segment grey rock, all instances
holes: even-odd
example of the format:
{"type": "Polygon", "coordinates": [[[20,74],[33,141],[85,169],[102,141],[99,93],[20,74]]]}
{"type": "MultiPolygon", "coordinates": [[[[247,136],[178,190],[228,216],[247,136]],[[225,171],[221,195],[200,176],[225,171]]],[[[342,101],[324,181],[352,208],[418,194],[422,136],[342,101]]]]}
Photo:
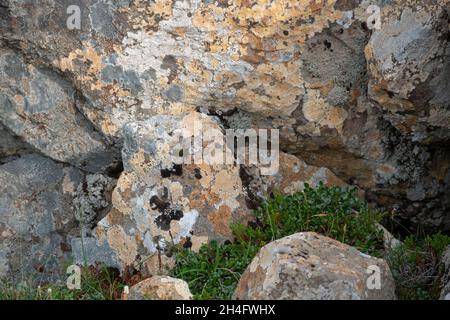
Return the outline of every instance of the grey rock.
{"type": "Polygon", "coordinates": [[[293,300],[388,300],[395,299],[395,284],[388,265],[384,260],[365,255],[354,248],[315,233],[299,233],[271,242],[262,248],[242,276],[234,294],[235,299],[244,300],[249,299],[253,300],[270,299],[282,300],[286,299],[293,300]]]}
{"type": "Polygon", "coordinates": [[[120,268],[120,264],[117,258],[116,252],[109,246],[107,242],[99,243],[95,238],[89,237],[77,238],[73,238],[71,242],[73,262],[78,265],[85,266],[83,265],[92,266],[99,265],[103,265],[111,267],[120,268]]]}
{"type": "MultiPolygon", "coordinates": [[[[99,222],[93,234],[100,244],[106,242],[116,253],[121,265],[121,271],[131,266],[138,270],[145,268],[155,268],[145,271],[151,274],[160,272],[158,265],[147,261],[156,255],[171,257],[173,245],[182,245],[197,252],[201,245],[211,240],[223,241],[232,239],[231,224],[238,221],[246,221],[250,216],[245,201],[245,193],[240,175],[239,167],[231,165],[215,165],[192,163],[185,163],[183,159],[189,159],[189,155],[201,153],[201,149],[187,148],[182,144],[183,130],[196,130],[195,135],[201,134],[203,129],[215,129],[221,136],[223,133],[219,125],[211,118],[196,112],[174,116],[155,116],[146,121],[129,123],[123,128],[124,144],[123,151],[124,171],[120,177],[112,196],[112,207],[108,214],[99,222]],[[182,158],[179,151],[183,151],[182,158]]],[[[206,146],[213,141],[205,136],[202,143],[206,146]]],[[[159,261],[170,263],[169,259],[162,257],[159,261]]]]}
{"type": "Polygon", "coordinates": [[[0,54],[0,121],[7,129],[36,149],[55,160],[68,163],[92,172],[102,172],[115,165],[118,154],[113,147],[109,146],[103,138],[77,109],[78,104],[83,104],[82,100],[76,98],[76,92],[70,84],[56,73],[27,65],[20,55],[12,51],[1,49],[0,54]]]}
{"type": "Polygon", "coordinates": [[[28,145],[22,141],[16,136],[11,133],[7,128],[0,124],[0,164],[7,162],[13,157],[22,155],[30,152],[30,149],[28,145]]]}
{"type": "Polygon", "coordinates": [[[50,159],[34,154],[29,154],[0,166],[0,277],[7,277],[11,279],[27,277],[19,280],[27,280],[34,276],[40,279],[48,277],[58,277],[61,273],[61,267],[70,256],[70,237],[76,228],[75,217],[73,212],[70,194],[72,185],[77,184],[82,176],[80,170],[58,164],[50,159]]]}

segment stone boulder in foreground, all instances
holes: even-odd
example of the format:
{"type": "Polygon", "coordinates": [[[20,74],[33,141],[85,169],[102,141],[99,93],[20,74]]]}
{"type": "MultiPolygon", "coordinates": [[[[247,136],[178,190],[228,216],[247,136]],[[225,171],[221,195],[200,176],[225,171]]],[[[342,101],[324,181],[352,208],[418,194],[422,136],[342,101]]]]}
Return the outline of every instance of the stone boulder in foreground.
{"type": "Polygon", "coordinates": [[[155,276],[142,281],[130,288],[129,300],[192,300],[192,295],[186,282],[182,280],[165,276],[155,276]]]}
{"type": "Polygon", "coordinates": [[[395,287],[393,277],[387,264],[384,260],[372,257],[362,253],[353,247],[341,243],[335,240],[310,232],[305,232],[292,235],[270,243],[262,248],[242,276],[234,295],[234,299],[245,300],[259,300],[263,299],[290,300],[294,299],[305,300],[388,300],[395,299],[395,287]],[[378,280],[375,271],[380,271],[378,280]]]}

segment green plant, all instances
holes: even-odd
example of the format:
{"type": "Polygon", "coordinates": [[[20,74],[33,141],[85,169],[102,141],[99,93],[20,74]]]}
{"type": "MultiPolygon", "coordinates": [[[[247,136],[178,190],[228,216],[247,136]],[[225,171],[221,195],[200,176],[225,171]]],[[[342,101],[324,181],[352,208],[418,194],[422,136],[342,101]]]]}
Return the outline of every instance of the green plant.
{"type": "Polygon", "coordinates": [[[396,283],[397,295],[399,299],[406,300],[421,300],[438,299],[440,292],[441,279],[443,270],[441,260],[442,255],[445,249],[450,243],[450,237],[438,233],[424,237],[410,235],[404,240],[403,244],[391,250],[386,254],[386,258],[389,264],[396,283]]]}
{"type": "Polygon", "coordinates": [[[215,240],[201,247],[199,253],[195,253],[187,250],[182,250],[178,253],[176,258],[177,262],[175,268],[171,271],[176,277],[181,278],[188,282],[190,288],[196,299],[230,299],[239,280],[241,275],[256,254],[260,248],[250,243],[244,243],[240,242],[232,244],[226,244],[220,245],[215,240]]]}
{"type": "Polygon", "coordinates": [[[380,255],[383,248],[382,232],[375,226],[382,218],[380,214],[372,212],[366,204],[355,196],[355,189],[343,189],[336,187],[327,187],[321,184],[316,188],[312,188],[306,184],[304,191],[288,196],[276,195],[265,203],[255,213],[255,220],[247,225],[237,224],[231,226],[235,239],[233,244],[219,244],[214,241],[203,246],[198,253],[183,249],[176,252],[176,265],[172,272],[173,276],[186,280],[196,299],[230,299],[240,277],[260,248],[269,242],[301,231],[314,231],[356,247],[365,253],[380,255]]]}
{"type": "Polygon", "coordinates": [[[370,210],[367,204],[355,196],[356,189],[352,188],[326,187],[322,183],[315,189],[306,184],[303,192],[285,196],[278,194],[261,206],[255,213],[257,219],[256,228],[250,228],[242,226],[233,226],[237,238],[241,241],[245,241],[251,238],[260,245],[298,232],[307,231],[316,232],[355,247],[365,253],[379,256],[383,247],[383,241],[382,232],[375,226],[382,220],[382,214],[370,210]]]}

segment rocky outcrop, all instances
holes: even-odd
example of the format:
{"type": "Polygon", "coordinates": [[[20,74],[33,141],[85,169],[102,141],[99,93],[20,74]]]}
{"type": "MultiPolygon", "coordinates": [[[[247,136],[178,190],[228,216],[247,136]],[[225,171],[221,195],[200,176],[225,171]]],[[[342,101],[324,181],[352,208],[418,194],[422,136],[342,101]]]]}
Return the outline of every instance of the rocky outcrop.
{"type": "Polygon", "coordinates": [[[394,197],[405,197],[409,202],[403,206],[403,216],[415,224],[424,224],[428,227],[433,226],[448,230],[448,219],[445,213],[448,209],[449,200],[447,195],[449,190],[448,149],[450,119],[449,106],[450,45],[448,40],[449,34],[448,22],[450,13],[450,5],[448,1],[432,1],[422,6],[422,2],[414,1],[408,5],[403,5],[403,1],[396,1],[382,8],[381,15],[383,19],[381,28],[373,33],[365,49],[369,76],[368,95],[383,115],[384,138],[383,143],[390,169],[380,175],[378,182],[395,187],[385,196],[394,197]]]}
{"type": "Polygon", "coordinates": [[[309,165],[327,168],[346,183],[358,185],[372,201],[389,208],[395,207],[402,224],[413,227],[420,224],[427,229],[450,230],[450,222],[446,213],[449,207],[449,123],[448,0],[414,1],[343,1],[339,0],[302,2],[289,0],[216,2],[182,1],[115,1],[91,0],[80,3],[80,29],[68,29],[66,20],[75,18],[68,10],[71,1],[21,1],[3,0],[0,9],[1,22],[2,70],[1,96],[3,108],[1,122],[13,133],[47,156],[93,172],[101,172],[117,166],[117,154],[122,138],[122,127],[129,122],[143,121],[155,115],[174,115],[195,110],[220,117],[222,123],[231,128],[279,128],[282,150],[300,158],[309,165]],[[369,4],[380,7],[380,28],[375,30],[367,10],[369,4]]]}
{"type": "Polygon", "coordinates": [[[395,287],[393,278],[387,263],[383,260],[366,255],[351,247],[326,237],[313,233],[298,233],[270,243],[262,248],[242,276],[234,295],[234,298],[242,300],[248,299],[257,300],[263,299],[328,300],[350,300],[395,299],[395,287]]]}
{"type": "MultiPolygon", "coordinates": [[[[250,210],[256,208],[272,191],[280,189],[281,193],[291,193],[303,190],[304,182],[314,186],[321,182],[330,185],[346,185],[327,169],[310,166],[293,156],[282,153],[279,160],[280,167],[277,173],[271,176],[260,175],[260,167],[255,166],[212,164],[214,157],[208,158],[213,146],[225,154],[230,151],[227,145],[221,146],[219,140],[225,141],[224,131],[215,119],[196,112],[184,115],[174,116],[156,116],[144,122],[129,123],[124,128],[124,147],[122,153],[124,161],[124,170],[112,195],[112,208],[105,218],[100,221],[94,232],[95,238],[86,239],[84,247],[88,254],[89,263],[99,262],[119,267],[122,271],[130,267],[149,275],[158,275],[167,273],[168,267],[173,266],[172,249],[176,244],[197,251],[203,243],[213,240],[221,242],[232,239],[231,224],[238,222],[245,222],[251,217],[250,210]],[[186,146],[184,135],[187,131],[194,144],[195,136],[202,134],[202,148],[186,146]],[[202,158],[202,163],[194,162],[197,157],[202,158]]],[[[76,239],[72,245],[76,248],[75,261],[82,263],[85,258],[81,253],[81,239],[76,239]]]]}
{"type": "MultiPolygon", "coordinates": [[[[0,0],[0,170],[17,167],[26,168],[17,180],[5,175],[0,177],[0,183],[8,192],[1,204],[5,224],[1,245],[6,248],[11,244],[9,230],[23,230],[19,220],[44,222],[30,222],[43,236],[25,237],[35,248],[52,243],[71,243],[76,261],[102,262],[120,268],[147,268],[149,274],[160,274],[166,262],[170,265],[170,245],[179,244],[196,249],[209,239],[224,241],[231,237],[229,223],[242,219],[274,190],[289,193],[301,190],[305,181],[315,186],[320,181],[335,185],[357,185],[370,201],[393,212],[402,225],[414,229],[450,231],[450,185],[449,43],[448,34],[449,0],[324,1],[268,0],[245,1],[87,0],[75,4],[80,10],[79,29],[73,1],[32,1],[0,0]],[[171,157],[179,150],[175,132],[183,128],[191,128],[194,120],[219,130],[257,128],[279,129],[280,147],[280,170],[273,176],[260,175],[259,168],[243,165],[218,166],[175,163],[171,157]],[[30,190],[41,190],[36,177],[47,183],[51,196],[38,200],[37,213],[19,205],[29,179],[30,190]],[[67,192],[58,191],[65,183],[60,171],[74,171],[79,176],[67,192]],[[373,28],[367,9],[371,3],[380,7],[380,29],[373,28]],[[66,234],[77,233],[81,222],[85,238],[73,237],[66,239],[66,234]],[[27,171],[40,165],[50,177],[27,171]],[[47,222],[64,218],[63,226],[49,227],[47,222]],[[58,240],[48,239],[55,227],[58,240]]],[[[9,249],[0,253],[5,267],[10,260],[9,249]]]]}
{"type": "Polygon", "coordinates": [[[192,300],[193,297],[186,282],[182,280],[173,278],[166,276],[153,276],[153,277],[146,279],[131,287],[128,297],[129,300],[192,300]]]}

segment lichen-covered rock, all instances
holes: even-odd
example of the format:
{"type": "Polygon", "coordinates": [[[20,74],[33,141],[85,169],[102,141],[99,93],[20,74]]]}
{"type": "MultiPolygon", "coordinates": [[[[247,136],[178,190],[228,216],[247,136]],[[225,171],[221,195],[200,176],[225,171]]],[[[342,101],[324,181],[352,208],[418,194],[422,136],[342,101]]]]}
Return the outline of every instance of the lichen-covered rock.
{"type": "Polygon", "coordinates": [[[193,297],[186,282],[182,280],[173,278],[166,276],[153,276],[153,277],[146,279],[131,287],[129,292],[128,299],[131,300],[192,300],[193,297]]]}
{"type": "Polygon", "coordinates": [[[53,276],[60,276],[61,268],[70,256],[70,237],[76,229],[75,217],[72,208],[71,193],[76,185],[82,180],[83,173],[77,169],[66,167],[51,160],[35,154],[29,154],[0,166],[0,278],[7,277],[11,279],[27,276],[19,280],[34,280],[33,275],[47,278],[53,276]]]}
{"type": "Polygon", "coordinates": [[[365,255],[354,248],[329,238],[313,233],[298,233],[270,243],[262,248],[242,276],[234,295],[235,299],[265,299],[336,300],[349,299],[354,300],[395,299],[395,287],[393,277],[387,264],[384,260],[365,255]],[[379,278],[370,278],[376,271],[380,271],[379,278]]]}
{"type": "Polygon", "coordinates": [[[448,149],[447,145],[450,137],[450,62],[448,58],[450,51],[448,19],[450,14],[450,1],[401,1],[397,0],[385,5],[381,10],[382,24],[380,29],[374,31],[365,50],[369,73],[368,94],[382,112],[385,123],[383,143],[389,157],[387,170],[380,171],[379,182],[394,187],[391,192],[387,191],[384,197],[378,197],[378,202],[382,202],[387,197],[406,198],[409,203],[400,206],[399,215],[415,225],[421,224],[429,228],[449,229],[448,210],[449,200],[447,195],[449,190],[448,149]]]}
{"type": "Polygon", "coordinates": [[[450,62],[448,58],[450,51],[450,45],[448,39],[450,6],[448,1],[431,1],[425,4],[421,1],[413,1],[404,6],[400,6],[401,1],[395,1],[391,4],[382,8],[381,16],[383,21],[381,29],[375,30],[366,48],[366,57],[368,61],[370,74],[369,91],[370,97],[378,102],[381,107],[388,112],[387,119],[404,134],[411,136],[413,141],[424,143],[448,141],[450,134],[450,90],[450,62]]]}
{"type": "Polygon", "coordinates": [[[78,105],[83,104],[81,98],[77,99],[75,89],[64,79],[56,73],[27,64],[20,55],[13,51],[0,48],[0,121],[7,129],[39,151],[55,160],[65,162],[93,172],[105,171],[117,162],[114,149],[106,143],[100,134],[96,132],[92,126],[78,110],[78,105]]]}
{"type": "Polygon", "coordinates": [[[282,194],[291,194],[303,191],[305,184],[316,187],[321,183],[328,186],[333,186],[348,187],[348,185],[331,172],[329,169],[322,167],[317,167],[309,165],[297,157],[281,152],[279,156],[279,169],[274,175],[259,175],[258,166],[249,166],[241,167],[240,172],[241,179],[243,180],[247,195],[247,204],[255,208],[263,201],[269,197],[274,192],[278,192],[282,194]]]}
{"type": "Polygon", "coordinates": [[[115,180],[107,176],[99,174],[89,174],[84,177],[83,181],[79,184],[74,193],[74,197],[73,201],[76,220],[86,229],[92,229],[99,220],[104,217],[110,208],[111,200],[111,195],[116,183],[115,180]]]}
{"type": "MultiPolygon", "coordinates": [[[[124,146],[123,150],[124,170],[112,195],[112,208],[108,215],[98,223],[95,233],[99,246],[106,242],[115,252],[122,269],[130,266],[140,270],[147,260],[154,255],[162,254],[170,257],[172,245],[180,244],[197,251],[202,244],[213,239],[223,241],[232,238],[230,226],[233,222],[244,221],[249,218],[249,212],[245,200],[245,192],[239,173],[239,166],[202,163],[198,164],[194,163],[188,164],[177,161],[184,149],[180,142],[179,130],[193,128],[201,133],[201,128],[195,129],[194,123],[201,123],[203,130],[214,129],[223,137],[221,129],[214,120],[199,113],[191,113],[186,115],[174,116],[156,116],[144,122],[133,122],[124,127],[124,146]]],[[[203,147],[208,146],[213,140],[203,136],[203,147]]],[[[204,152],[193,148],[192,155],[204,152]]],[[[185,154],[181,157],[187,159],[189,155],[185,154]]],[[[160,270],[154,270],[156,275],[160,270]]]]}

